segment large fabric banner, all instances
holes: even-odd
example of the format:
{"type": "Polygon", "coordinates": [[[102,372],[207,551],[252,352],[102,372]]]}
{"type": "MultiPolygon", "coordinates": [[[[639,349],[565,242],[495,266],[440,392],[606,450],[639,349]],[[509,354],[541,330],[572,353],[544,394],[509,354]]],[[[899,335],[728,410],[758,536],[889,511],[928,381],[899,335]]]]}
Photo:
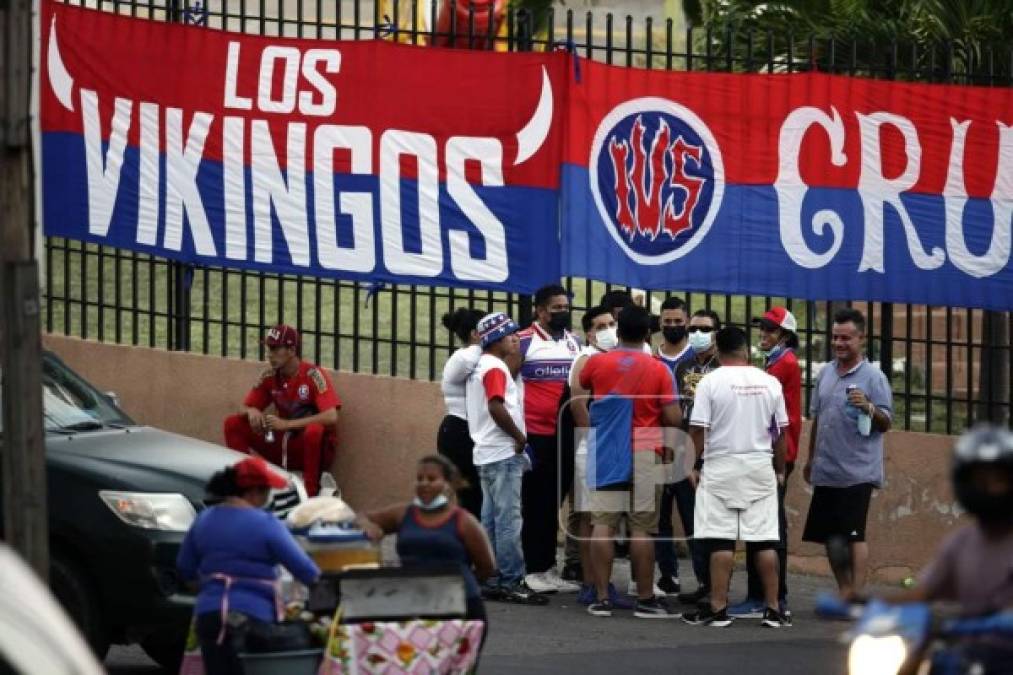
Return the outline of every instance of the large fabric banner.
{"type": "Polygon", "coordinates": [[[559,276],[558,181],[566,54],[506,54],[418,48],[377,41],[341,42],[260,37],[118,16],[46,1],[42,2],[40,97],[44,233],[146,252],[188,262],[371,281],[466,286],[529,292],[559,276]]]}
{"type": "Polygon", "coordinates": [[[655,289],[676,289],[824,299],[870,300],[1013,309],[1013,269],[1010,262],[1013,198],[1013,89],[909,84],[810,74],[751,75],[657,72],[582,62],[579,77],[571,75],[563,170],[562,273],[655,289]]]}

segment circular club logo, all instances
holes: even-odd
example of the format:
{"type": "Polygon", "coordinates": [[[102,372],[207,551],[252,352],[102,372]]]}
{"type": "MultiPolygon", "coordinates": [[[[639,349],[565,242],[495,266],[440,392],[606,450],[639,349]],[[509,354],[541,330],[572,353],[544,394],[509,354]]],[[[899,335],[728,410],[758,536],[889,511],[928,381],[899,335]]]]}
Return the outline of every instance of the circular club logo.
{"type": "Polygon", "coordinates": [[[702,241],[717,214],[724,191],[724,172],[720,151],[711,132],[695,112],[667,99],[646,96],[619,104],[602,121],[594,137],[589,161],[591,190],[599,213],[610,234],[631,259],[641,264],[656,265],[671,262],[687,254],[702,241]]]}

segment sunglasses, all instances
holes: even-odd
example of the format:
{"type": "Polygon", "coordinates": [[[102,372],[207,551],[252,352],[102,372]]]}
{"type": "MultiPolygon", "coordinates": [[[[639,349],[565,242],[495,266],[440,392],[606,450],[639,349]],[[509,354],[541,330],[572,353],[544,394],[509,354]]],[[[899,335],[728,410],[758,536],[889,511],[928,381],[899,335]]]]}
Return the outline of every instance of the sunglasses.
{"type": "Polygon", "coordinates": [[[691,333],[694,332],[698,332],[709,333],[715,331],[714,327],[710,326],[690,326],[687,331],[691,333]]]}

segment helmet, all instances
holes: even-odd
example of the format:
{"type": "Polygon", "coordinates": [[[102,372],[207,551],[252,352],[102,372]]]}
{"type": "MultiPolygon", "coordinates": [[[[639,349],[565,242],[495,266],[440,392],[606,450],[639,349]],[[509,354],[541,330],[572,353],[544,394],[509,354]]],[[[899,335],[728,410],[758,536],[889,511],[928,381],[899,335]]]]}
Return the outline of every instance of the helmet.
{"type": "Polygon", "coordinates": [[[961,506],[971,514],[986,522],[1000,522],[1013,519],[1013,431],[983,423],[964,433],[957,442],[954,451],[952,475],[955,495],[961,506]],[[985,479],[982,469],[993,472],[993,481],[985,479]]]}

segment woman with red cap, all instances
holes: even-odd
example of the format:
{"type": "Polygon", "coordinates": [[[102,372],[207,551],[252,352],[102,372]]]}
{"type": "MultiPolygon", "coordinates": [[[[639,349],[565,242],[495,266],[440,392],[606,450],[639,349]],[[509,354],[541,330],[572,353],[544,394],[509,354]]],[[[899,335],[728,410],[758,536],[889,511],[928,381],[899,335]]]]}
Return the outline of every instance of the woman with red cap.
{"type": "Polygon", "coordinates": [[[266,634],[265,626],[281,619],[280,596],[278,592],[277,565],[281,564],[306,586],[316,583],[321,571],[299,546],[283,524],[272,514],[262,509],[268,502],[270,490],[286,487],[287,481],[259,457],[250,457],[215,474],[205,488],[210,496],[222,499],[221,503],[203,511],[186,534],[177,561],[178,572],[185,581],[198,580],[200,587],[195,606],[196,630],[207,675],[230,675],[244,672],[236,652],[248,634],[266,634]]]}

